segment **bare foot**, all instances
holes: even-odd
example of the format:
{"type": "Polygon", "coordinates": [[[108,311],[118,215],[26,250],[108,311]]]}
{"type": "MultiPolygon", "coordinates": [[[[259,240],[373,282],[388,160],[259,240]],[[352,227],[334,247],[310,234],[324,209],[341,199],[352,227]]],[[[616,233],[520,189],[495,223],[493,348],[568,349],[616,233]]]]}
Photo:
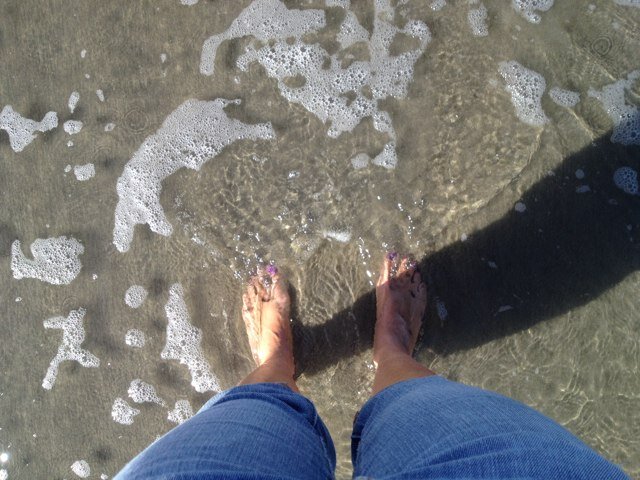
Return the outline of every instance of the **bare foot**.
{"type": "Polygon", "coordinates": [[[395,252],[386,254],[376,289],[376,319],[373,358],[377,366],[383,357],[395,355],[399,353],[412,355],[420,330],[427,300],[426,287],[417,268],[415,261],[406,257],[399,259],[395,252]]]}
{"type": "Polygon", "coordinates": [[[278,359],[293,363],[293,338],[289,319],[290,309],[290,298],[288,292],[286,280],[273,264],[263,269],[259,269],[258,274],[251,277],[246,292],[243,296],[243,303],[242,316],[246,326],[251,350],[255,361],[258,367],[272,359],[278,359]]]}

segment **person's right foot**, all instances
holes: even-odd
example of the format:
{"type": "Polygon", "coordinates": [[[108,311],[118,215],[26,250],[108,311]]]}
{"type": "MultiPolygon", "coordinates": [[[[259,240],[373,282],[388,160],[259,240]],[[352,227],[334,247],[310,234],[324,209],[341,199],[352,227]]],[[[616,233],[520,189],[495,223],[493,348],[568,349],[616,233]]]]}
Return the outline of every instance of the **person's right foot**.
{"type": "Polygon", "coordinates": [[[406,257],[399,260],[397,254],[391,252],[386,255],[376,287],[376,320],[374,340],[373,358],[376,366],[384,356],[402,354],[412,354],[416,344],[426,306],[427,298],[426,287],[414,261],[406,257]]]}

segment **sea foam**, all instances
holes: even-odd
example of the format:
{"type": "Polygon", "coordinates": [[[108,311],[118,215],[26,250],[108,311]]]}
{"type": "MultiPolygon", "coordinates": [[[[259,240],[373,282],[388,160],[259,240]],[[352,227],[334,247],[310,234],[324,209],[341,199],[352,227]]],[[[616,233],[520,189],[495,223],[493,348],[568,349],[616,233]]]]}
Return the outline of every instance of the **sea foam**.
{"type": "Polygon", "coordinates": [[[599,100],[613,122],[613,132],[610,138],[611,142],[626,145],[640,145],[640,107],[634,104],[627,102],[626,96],[626,92],[631,90],[635,82],[640,81],[640,70],[635,70],[628,74],[626,79],[622,79],[604,86],[601,90],[589,89],[588,95],[599,100]]]}
{"type": "Polygon", "coordinates": [[[78,477],[82,478],[86,478],[90,476],[91,472],[90,466],[87,461],[83,460],[78,460],[71,465],[71,469],[78,477]]]}
{"type": "Polygon", "coordinates": [[[532,23],[538,23],[542,20],[540,14],[536,13],[538,11],[547,12],[553,5],[555,0],[512,0],[512,5],[514,9],[528,21],[532,23]]]}
{"type": "MultiPolygon", "coordinates": [[[[377,0],[374,4],[373,32],[369,34],[359,23],[356,16],[350,11],[346,13],[337,38],[343,49],[359,41],[367,41],[369,60],[354,60],[344,68],[338,52],[331,54],[320,45],[305,43],[303,35],[317,31],[325,26],[325,11],[311,9],[303,10],[289,9],[279,0],[256,0],[247,7],[225,32],[211,37],[203,44],[201,60],[201,73],[213,75],[216,52],[222,42],[229,39],[251,36],[264,43],[252,42],[237,60],[238,67],[245,71],[253,61],[259,63],[269,76],[277,80],[280,93],[288,101],[300,104],[328,126],[327,134],[334,138],[345,132],[352,131],[365,117],[371,117],[377,130],[388,135],[389,140],[371,163],[393,169],[397,163],[395,131],[389,113],[378,108],[379,100],[406,97],[416,61],[422,55],[431,39],[430,31],[422,21],[410,19],[400,28],[393,21],[395,12],[389,0],[377,0]],[[392,43],[400,33],[418,41],[416,47],[396,55],[391,54],[392,43]],[[297,77],[305,79],[302,85],[290,86],[286,80],[297,77]]],[[[347,8],[350,2],[340,2],[340,6],[347,8]]]]}
{"type": "Polygon", "coordinates": [[[188,367],[192,379],[191,384],[197,392],[214,391],[220,391],[219,383],[201,349],[202,331],[189,322],[189,315],[183,297],[184,293],[181,285],[177,283],[170,287],[168,304],[167,302],[165,309],[168,321],[166,333],[166,343],[160,358],[177,360],[188,367]]]}
{"type": "Polygon", "coordinates": [[[33,260],[26,258],[22,251],[20,240],[15,240],[11,245],[11,268],[14,278],[18,279],[27,278],[33,278],[56,285],[69,284],[80,272],[82,265],[79,256],[85,251],[81,243],[72,237],[61,236],[47,239],[37,239],[31,244],[30,249],[33,256],[33,260]]]}
{"type": "Polygon", "coordinates": [[[134,421],[134,417],[140,413],[140,410],[130,406],[124,399],[119,397],[115,399],[112,408],[111,415],[113,420],[117,423],[124,425],[131,425],[134,421]]]}
{"type": "Polygon", "coordinates": [[[117,191],[119,198],[115,212],[115,223],[112,241],[120,252],[127,251],[133,238],[134,228],[137,224],[148,224],[152,231],[167,236],[171,234],[173,228],[167,219],[159,199],[162,186],[162,181],[181,168],[199,170],[205,162],[219,154],[223,148],[240,139],[273,139],[275,134],[270,124],[265,123],[250,125],[228,117],[223,108],[232,103],[239,103],[238,100],[217,99],[212,101],[201,101],[192,99],[186,101],[167,117],[158,131],[147,138],[126,165],[117,183],[117,191]]]}
{"type": "Polygon", "coordinates": [[[0,128],[6,131],[9,136],[10,146],[16,152],[20,152],[36,138],[35,132],[45,132],[53,129],[58,126],[58,120],[56,112],[51,111],[46,114],[40,122],[25,118],[13,110],[12,106],[6,105],[0,114],[0,128]]]}
{"type": "Polygon", "coordinates": [[[161,406],[167,406],[166,402],[156,393],[155,387],[139,379],[135,379],[130,384],[128,391],[129,397],[136,403],[155,403],[161,406]]]}
{"type": "Polygon", "coordinates": [[[511,95],[511,101],[516,110],[516,114],[521,121],[533,126],[540,126],[546,123],[548,119],[542,108],[541,99],[546,87],[545,77],[534,71],[526,68],[516,61],[509,61],[499,63],[499,71],[506,83],[506,89],[511,95]]]}
{"type": "Polygon", "coordinates": [[[94,355],[80,346],[85,341],[85,331],[83,325],[83,319],[86,311],[83,307],[76,310],[72,310],[66,318],[61,316],[48,319],[44,321],[44,327],[48,329],[61,329],[63,332],[63,338],[56,355],[51,361],[48,369],[42,383],[42,387],[49,390],[54,386],[57,377],[59,365],[65,361],[75,361],[86,367],[94,368],[100,366],[100,360],[94,355]]]}
{"type": "Polygon", "coordinates": [[[168,420],[174,423],[180,424],[192,417],[194,413],[192,408],[188,400],[177,400],[173,410],[169,411],[168,416],[168,420]]]}

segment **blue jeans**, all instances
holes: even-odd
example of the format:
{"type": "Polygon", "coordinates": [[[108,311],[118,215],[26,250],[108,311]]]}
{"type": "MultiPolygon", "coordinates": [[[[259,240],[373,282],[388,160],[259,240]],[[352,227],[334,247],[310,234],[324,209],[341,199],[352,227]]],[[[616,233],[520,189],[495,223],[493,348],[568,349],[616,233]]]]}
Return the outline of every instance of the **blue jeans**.
{"type": "MultiPolygon", "coordinates": [[[[352,439],[352,459],[355,477],[382,479],[460,479],[465,478],[508,479],[624,479],[628,478],[621,469],[600,456],[555,422],[532,409],[499,394],[449,381],[438,375],[396,383],[377,394],[364,405],[354,424],[352,439]]],[[[160,438],[136,457],[116,476],[115,480],[154,479],[333,479],[336,461],[335,450],[329,433],[311,402],[283,385],[264,383],[235,387],[219,394],[206,403],[198,414],[160,438]]]]}

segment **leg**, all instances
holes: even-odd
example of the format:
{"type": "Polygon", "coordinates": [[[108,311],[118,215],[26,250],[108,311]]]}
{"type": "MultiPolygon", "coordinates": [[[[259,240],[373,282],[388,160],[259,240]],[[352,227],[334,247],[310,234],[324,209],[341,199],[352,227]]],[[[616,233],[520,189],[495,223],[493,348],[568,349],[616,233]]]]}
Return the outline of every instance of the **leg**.
{"type": "Polygon", "coordinates": [[[374,395],[389,386],[401,381],[433,375],[433,372],[413,359],[412,354],[419,334],[426,305],[426,287],[423,282],[414,262],[408,258],[404,258],[396,269],[397,254],[389,253],[385,258],[380,276],[376,288],[376,319],[373,356],[376,367],[373,389],[374,395]]]}
{"type": "Polygon", "coordinates": [[[215,396],[193,417],[169,432],[146,449],[130,462],[114,479],[120,480],[146,480],[164,478],[231,478],[245,480],[268,479],[332,479],[336,461],[334,447],[328,431],[310,401],[298,393],[293,377],[292,337],[289,322],[289,298],[284,279],[273,270],[269,280],[263,274],[253,278],[244,299],[243,316],[247,326],[252,351],[258,367],[242,381],[240,385],[215,396]]]}
{"type": "Polygon", "coordinates": [[[628,478],[619,468],[608,462],[559,425],[537,412],[513,400],[495,393],[444,380],[411,358],[426,303],[426,295],[416,268],[405,260],[394,274],[394,255],[386,257],[376,292],[377,316],[374,344],[374,361],[377,365],[373,397],[364,405],[355,422],[352,439],[352,457],[355,475],[384,479],[438,478],[443,479],[474,478],[560,478],[583,479],[597,478],[620,479],[628,478]]]}

